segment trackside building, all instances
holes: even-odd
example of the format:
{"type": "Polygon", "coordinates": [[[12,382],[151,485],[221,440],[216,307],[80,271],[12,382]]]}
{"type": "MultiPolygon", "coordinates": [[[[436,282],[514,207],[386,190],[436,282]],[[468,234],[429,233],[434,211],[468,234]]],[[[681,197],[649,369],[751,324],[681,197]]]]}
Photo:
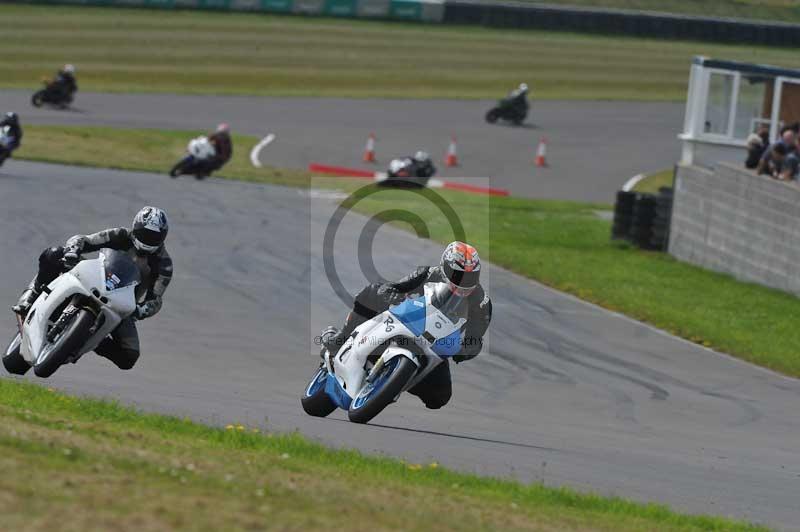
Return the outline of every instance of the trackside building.
{"type": "Polygon", "coordinates": [[[741,280],[757,283],[800,295],[800,183],[784,182],[758,175],[744,167],[747,136],[763,127],[769,128],[771,139],[778,138],[781,127],[800,121],[800,71],[698,57],[692,63],[683,132],[679,136],[682,143],[681,160],[675,175],[674,199],[669,239],[669,253],[679,259],[702,267],[729,274],[741,280]]]}

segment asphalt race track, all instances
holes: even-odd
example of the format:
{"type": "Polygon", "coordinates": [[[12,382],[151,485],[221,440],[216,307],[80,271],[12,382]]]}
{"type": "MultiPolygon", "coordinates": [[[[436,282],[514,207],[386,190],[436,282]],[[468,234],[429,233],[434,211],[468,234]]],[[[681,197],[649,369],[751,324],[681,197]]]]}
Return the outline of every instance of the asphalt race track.
{"type": "MultiPolygon", "coordinates": [[[[457,469],[672,504],[678,510],[734,516],[789,529],[798,527],[797,485],[800,480],[800,414],[797,408],[800,383],[685,342],[492,267],[483,274],[496,308],[486,350],[477,360],[454,367],[455,399],[441,411],[427,411],[414,396],[404,396],[366,427],[349,424],[343,411],[323,420],[306,416],[299,405],[299,394],[318,364],[312,338],[327,322],[339,323],[346,309],[333,294],[323,273],[319,238],[336,206],[329,193],[214,180],[171,179],[157,175],[56,166],[10,160],[0,171],[0,245],[4,274],[0,280],[0,302],[9,307],[32,274],[39,251],[75,233],[126,223],[139,207],[150,202],[166,208],[172,218],[169,245],[177,273],[159,318],[140,323],[143,356],[133,371],[123,372],[93,354],[61,370],[47,383],[72,392],[112,397],[144,409],[184,415],[217,424],[239,422],[284,431],[296,430],[330,444],[399,456],[413,462],[435,461],[457,469]]],[[[436,262],[441,246],[393,228],[380,228],[375,250],[377,270],[387,277],[401,275],[417,264],[436,262]]],[[[346,217],[337,237],[337,266],[344,283],[350,290],[365,282],[350,253],[365,221],[352,213],[346,217]]],[[[9,337],[14,327],[10,311],[0,322],[9,337]]]]}
{"type": "Polygon", "coordinates": [[[207,129],[224,120],[236,131],[256,135],[276,134],[276,141],[262,153],[262,162],[276,166],[305,168],[311,162],[378,169],[384,169],[392,157],[412,154],[421,147],[430,152],[443,176],[492,177],[492,186],[509,189],[513,195],[546,198],[613,202],[614,194],[628,178],[639,173],[670,168],[679,157],[678,135],[683,123],[684,103],[661,103],[534,101],[528,123],[522,127],[486,124],[482,118],[494,101],[453,101],[322,99],[109,94],[78,93],[74,111],[37,110],[30,105],[30,91],[0,91],[0,110],[17,110],[23,123],[109,125],[107,126],[184,129],[207,129]],[[442,163],[451,135],[457,135],[461,167],[448,169],[442,163]],[[378,164],[370,166],[360,163],[368,133],[376,133],[378,164]],[[548,168],[535,168],[534,161],[537,144],[542,135],[548,138],[548,168]]]}

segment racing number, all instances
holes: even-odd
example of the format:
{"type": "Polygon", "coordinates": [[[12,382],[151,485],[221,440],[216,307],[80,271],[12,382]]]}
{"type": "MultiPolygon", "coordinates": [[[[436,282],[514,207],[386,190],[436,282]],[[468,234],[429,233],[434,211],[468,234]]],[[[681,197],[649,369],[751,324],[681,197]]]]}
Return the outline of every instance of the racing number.
{"type": "Polygon", "coordinates": [[[393,319],[390,315],[384,322],[385,326],[386,324],[385,332],[390,332],[396,327],[393,325],[394,321],[393,319]]]}

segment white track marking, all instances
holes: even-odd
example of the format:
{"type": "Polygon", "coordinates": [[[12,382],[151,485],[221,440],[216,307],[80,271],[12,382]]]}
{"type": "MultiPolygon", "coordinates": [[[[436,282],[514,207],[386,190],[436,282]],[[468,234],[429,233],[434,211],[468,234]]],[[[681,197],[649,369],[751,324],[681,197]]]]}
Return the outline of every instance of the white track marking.
{"type": "Polygon", "coordinates": [[[253,166],[261,169],[262,165],[259,159],[259,155],[261,150],[272,142],[273,142],[276,137],[275,135],[270,133],[265,137],[257,144],[253,148],[250,153],[250,159],[253,166]]]}
{"type": "Polygon", "coordinates": [[[647,176],[644,174],[639,174],[629,179],[623,186],[622,190],[626,192],[631,191],[634,186],[639,182],[647,176]]]}

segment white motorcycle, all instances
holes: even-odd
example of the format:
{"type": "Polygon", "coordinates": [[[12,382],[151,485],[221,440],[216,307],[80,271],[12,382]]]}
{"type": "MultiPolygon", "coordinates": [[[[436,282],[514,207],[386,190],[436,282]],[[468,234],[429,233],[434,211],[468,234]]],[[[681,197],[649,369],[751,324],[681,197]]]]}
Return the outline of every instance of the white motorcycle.
{"type": "Polygon", "coordinates": [[[398,398],[401,393],[410,389],[423,380],[437,365],[460,352],[462,345],[462,329],[467,319],[467,300],[453,294],[446,283],[427,283],[424,287],[424,295],[406,300],[359,326],[334,356],[324,351],[322,364],[304,391],[301,402],[307,414],[324,418],[338,407],[347,410],[350,421],[357,423],[367,423],[398,398]]]}
{"type": "Polygon", "coordinates": [[[204,135],[191,140],[188,144],[187,149],[187,155],[180,160],[169,172],[170,177],[175,178],[182,174],[193,175],[198,179],[202,179],[209,176],[206,167],[206,163],[211,159],[216,156],[216,149],[204,135]]]}
{"type": "Polygon", "coordinates": [[[5,367],[10,373],[22,375],[33,366],[35,375],[44,378],[49,377],[63,364],[76,361],[84,354],[93,350],[124,320],[135,312],[137,304],[135,290],[141,279],[139,269],[133,260],[124,252],[103,248],[96,259],[83,260],[49,284],[31,307],[23,322],[18,316],[19,331],[7,349],[2,360],[5,367]]]}

